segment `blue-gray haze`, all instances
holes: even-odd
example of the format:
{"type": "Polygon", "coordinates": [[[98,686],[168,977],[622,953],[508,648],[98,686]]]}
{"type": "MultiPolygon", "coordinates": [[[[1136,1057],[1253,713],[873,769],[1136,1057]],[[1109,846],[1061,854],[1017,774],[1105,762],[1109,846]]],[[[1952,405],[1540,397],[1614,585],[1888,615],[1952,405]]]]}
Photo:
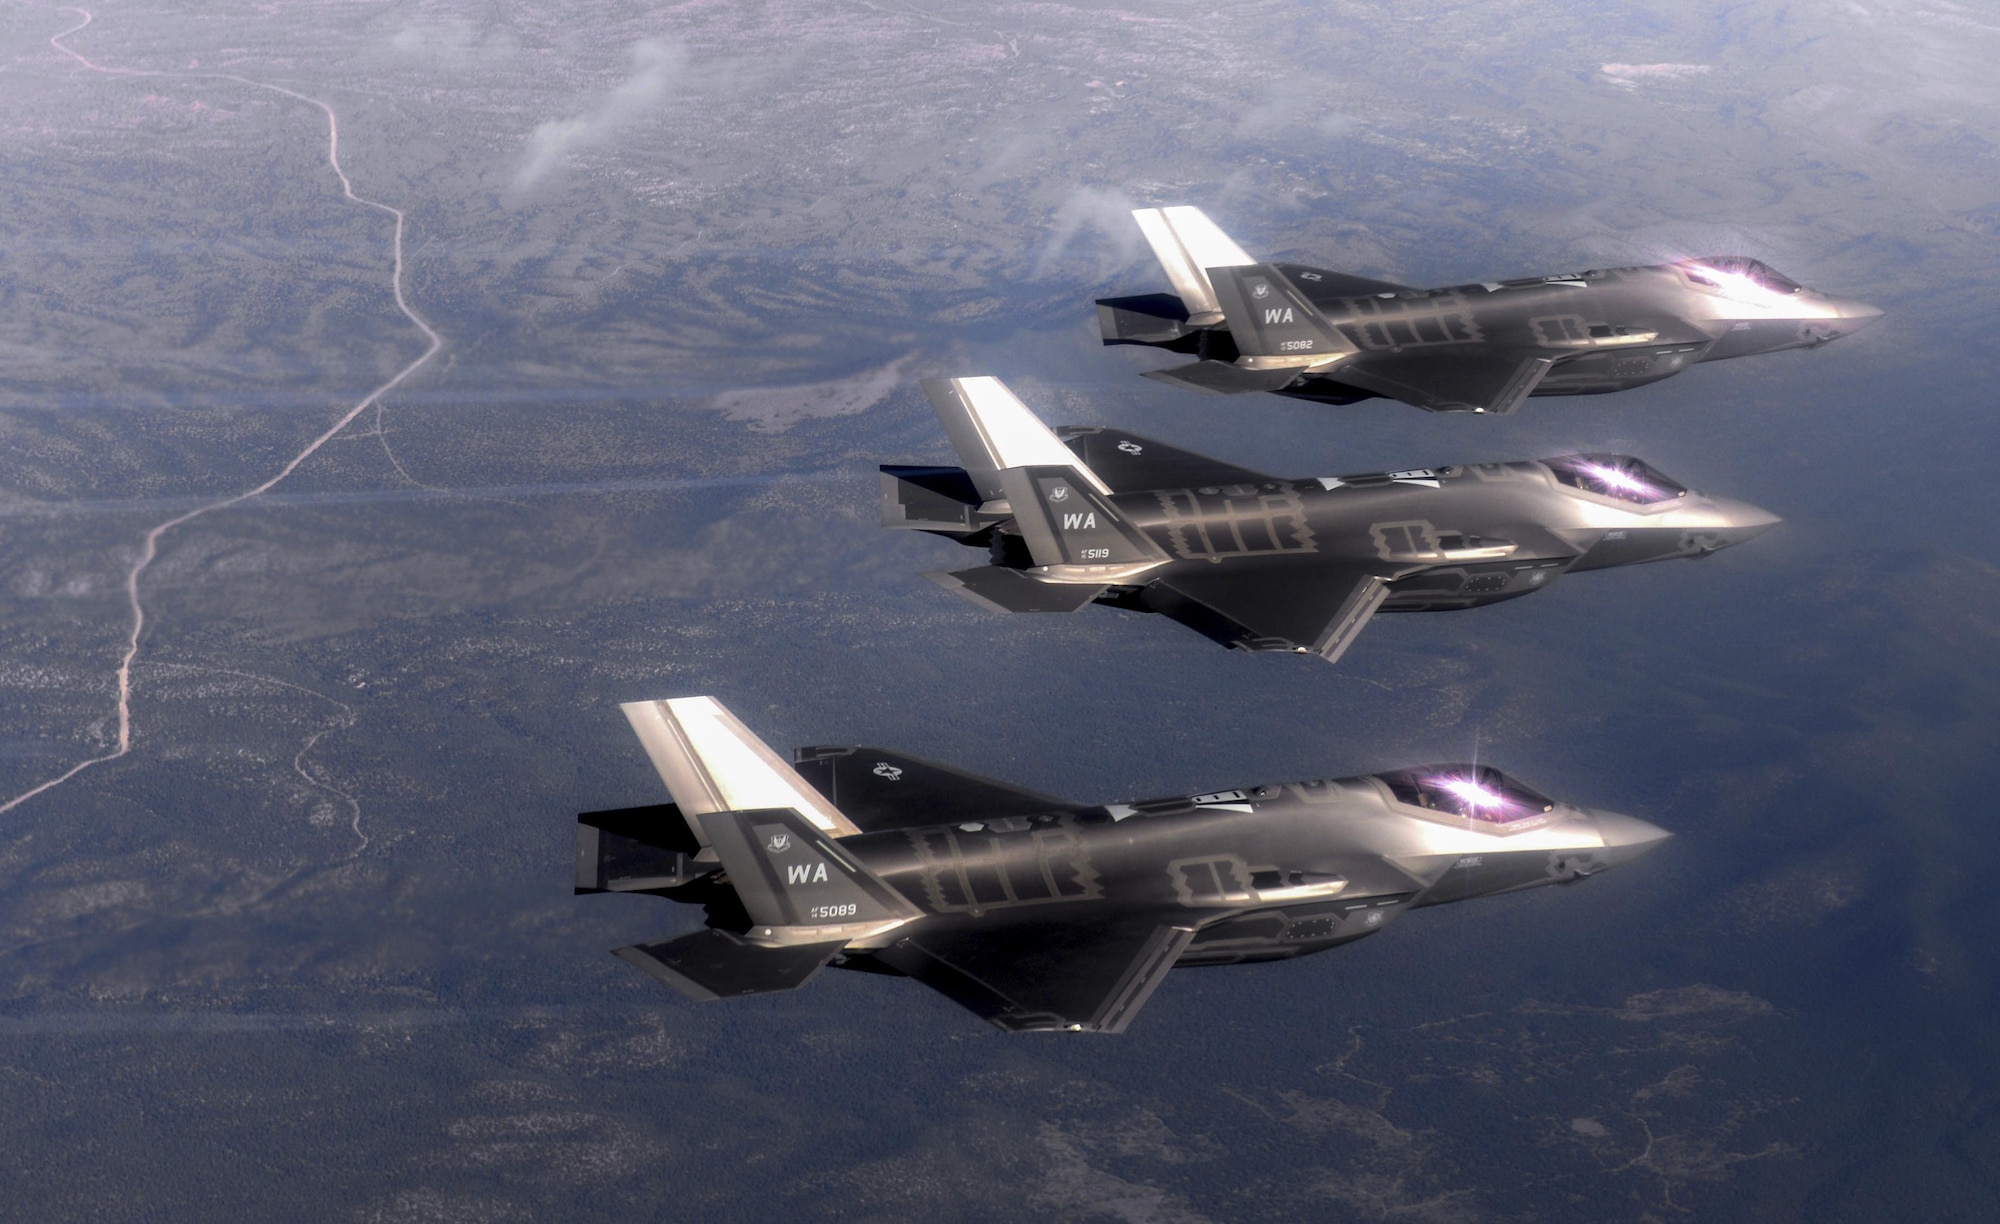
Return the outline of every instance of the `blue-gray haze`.
{"type": "Polygon", "coordinates": [[[1951,1],[1081,4],[140,4],[0,12],[0,803],[118,747],[116,671],[133,625],[124,587],[150,528],[265,482],[427,347],[390,292],[392,215],[346,198],[327,160],[328,106],[356,195],[405,212],[406,297],[445,345],[272,491],[167,530],[138,582],[147,621],[130,673],[131,749],[0,813],[0,1215],[25,1219],[1630,1220],[2000,1218],[2000,825],[1991,814],[2000,675],[2000,433],[1992,423],[2000,236],[2000,18],[1951,1]],[[1421,914],[1379,939],[1298,963],[1174,974],[1126,1038],[1004,1037],[913,982],[832,973],[796,995],[696,1008],[605,954],[699,921],[656,898],[569,896],[572,813],[664,798],[615,703],[714,693],[775,744],[877,742],[1099,802],[1479,755],[1568,800],[1637,813],[1679,837],[1609,879],[1421,914]],[[1476,614],[1383,619],[1340,664],[1222,652],[1172,623],[1095,608],[1073,618],[990,617],[914,577],[966,561],[948,542],[876,528],[873,463],[947,459],[918,377],[997,373],[1052,422],[1112,423],[1249,466],[1299,476],[1586,450],[1634,451],[1683,482],[1780,512],[1783,529],[1708,561],[1603,574],[1476,614]],[[1097,345],[1090,298],[1165,288],[1126,211],[1198,203],[1251,250],[1425,286],[1734,252],[1891,313],[1833,347],[1726,364],[1615,397],[1534,401],[1506,420],[1189,395],[1138,378],[1161,354],[1097,345]]]}

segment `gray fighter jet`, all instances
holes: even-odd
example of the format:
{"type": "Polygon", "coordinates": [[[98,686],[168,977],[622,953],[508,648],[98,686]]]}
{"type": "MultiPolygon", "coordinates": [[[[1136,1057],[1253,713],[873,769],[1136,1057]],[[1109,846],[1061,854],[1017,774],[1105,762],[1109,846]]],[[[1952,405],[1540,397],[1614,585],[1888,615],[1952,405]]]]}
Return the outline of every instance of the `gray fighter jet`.
{"type": "Polygon", "coordinates": [[[1148,378],[1218,394],[1264,391],[1338,405],[1381,396],[1433,411],[1512,412],[1526,397],[1610,393],[1667,378],[1696,363],[1823,344],[1861,328],[1883,314],[1876,307],[1807,290],[1755,259],[1731,256],[1424,290],[1301,265],[1255,261],[1196,208],[1181,206],[1133,213],[1176,292],[1098,301],[1103,343],[1149,345],[1199,357],[1195,363],[1146,373],[1148,378]]]}
{"type": "Polygon", "coordinates": [[[631,703],[623,707],[675,803],[579,815],[576,891],[648,892],[706,908],[706,928],[673,939],[621,948],[616,955],[699,1000],[796,989],[826,965],[914,978],[1006,1030],[1123,1031],[1172,967],[1285,959],[1323,950],[1381,930],[1414,908],[1583,878],[1642,855],[1669,834],[1633,817],[1558,804],[1487,766],[1453,765],[1104,806],[1073,803],[871,746],[800,748],[790,768],[711,697],[631,703]]]}
{"type": "Polygon", "coordinates": [[[1478,607],[1545,589],[1565,573],[1672,558],[1697,558],[1759,535],[1781,520],[1755,506],[1694,493],[1634,457],[1578,453],[1538,461],[1473,464],[1299,480],[1274,478],[1116,429],[1072,427],[1053,433],[995,378],[927,380],[924,385],[964,467],[882,466],[881,515],[885,526],[922,530],[989,551],[988,565],[923,576],[992,610],[1070,613],[1092,602],[1165,615],[1235,649],[1299,651],[1337,661],[1375,612],[1431,611],[1478,607]]]}

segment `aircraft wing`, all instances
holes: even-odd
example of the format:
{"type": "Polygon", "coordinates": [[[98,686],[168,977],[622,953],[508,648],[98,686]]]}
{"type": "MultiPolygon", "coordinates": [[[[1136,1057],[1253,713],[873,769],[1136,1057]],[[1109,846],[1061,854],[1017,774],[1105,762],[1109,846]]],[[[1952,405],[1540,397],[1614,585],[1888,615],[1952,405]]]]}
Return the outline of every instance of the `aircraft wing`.
{"type": "Polygon", "coordinates": [[[1224,644],[1252,650],[1305,649],[1337,662],[1388,595],[1387,579],[1362,567],[1335,564],[1307,565],[1291,564],[1218,568],[1169,576],[1148,586],[1142,596],[1147,606],[1224,644]]]}
{"type": "Polygon", "coordinates": [[[1511,413],[1531,393],[1555,363],[1553,358],[1520,351],[1484,349],[1465,353],[1362,353],[1341,363],[1328,374],[1339,382],[1436,412],[1473,411],[1497,414],[1511,413]]]}
{"type": "Polygon", "coordinates": [[[1066,427],[1056,431],[1072,451],[1116,493],[1236,485],[1258,485],[1274,480],[1268,475],[1209,458],[1121,430],[1099,427],[1066,427]]]}
{"type": "Polygon", "coordinates": [[[1122,1033],[1192,940],[1194,932],[1144,915],[1108,922],[1021,922],[989,929],[962,929],[914,937],[874,953],[874,958],[932,987],[1002,1029],[1013,1031],[1062,1029],[1122,1033]]]}
{"type": "Polygon", "coordinates": [[[797,749],[795,767],[801,776],[865,832],[1076,810],[1078,806],[1045,794],[891,750],[867,746],[822,746],[797,749]]]}

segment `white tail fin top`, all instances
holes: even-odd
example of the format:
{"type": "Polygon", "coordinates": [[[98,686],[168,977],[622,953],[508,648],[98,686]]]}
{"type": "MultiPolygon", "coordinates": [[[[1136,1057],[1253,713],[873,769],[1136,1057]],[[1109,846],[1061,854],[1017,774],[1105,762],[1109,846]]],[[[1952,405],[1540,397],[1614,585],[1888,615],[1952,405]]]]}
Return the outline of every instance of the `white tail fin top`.
{"type": "Polygon", "coordinates": [[[991,501],[1005,496],[998,473],[1007,469],[1042,466],[1074,468],[1088,484],[1107,496],[1111,490],[1024,404],[995,377],[976,377],[924,380],[924,388],[968,474],[983,497],[991,501]]]}
{"type": "MultiPolygon", "coordinates": [[[[621,707],[683,815],[695,818],[712,812],[783,808],[796,809],[804,818],[833,837],[845,837],[861,831],[712,696],[626,703],[621,707]]],[[[699,836],[703,832],[699,820],[688,821],[699,836]]]]}
{"type": "Polygon", "coordinates": [[[1198,207],[1174,206],[1165,209],[1135,209],[1133,215],[1189,314],[1191,323],[1206,324],[1222,321],[1221,309],[1204,269],[1257,263],[1215,225],[1198,207]]]}

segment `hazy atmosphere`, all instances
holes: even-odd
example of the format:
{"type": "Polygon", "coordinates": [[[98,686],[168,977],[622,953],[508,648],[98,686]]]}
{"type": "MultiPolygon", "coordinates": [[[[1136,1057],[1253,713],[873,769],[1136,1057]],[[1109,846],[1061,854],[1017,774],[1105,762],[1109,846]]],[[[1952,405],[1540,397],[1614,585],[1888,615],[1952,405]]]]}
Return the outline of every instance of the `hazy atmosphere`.
{"type": "Polygon", "coordinates": [[[0,22],[0,1197],[20,1219],[1373,1221],[1982,1220],[2000,1219],[2000,827],[1988,809],[2000,738],[2000,432],[1992,421],[2000,308],[2000,16],[1943,0],[1698,3],[796,4],[12,5],[0,22]],[[1567,801],[1633,813],[1677,836],[1608,879],[1421,912],[1374,940],[1290,963],[1173,973],[1126,1035],[1003,1034],[910,980],[827,972],[797,993],[696,1006],[607,953],[698,926],[698,912],[647,896],[571,896],[574,813],[666,801],[618,702],[713,693],[773,745],[877,743],[1091,803],[1479,758],[1567,801]],[[1380,618],[1340,662],[1223,651],[1163,617],[989,615],[916,576],[978,560],[940,540],[878,527],[875,464],[953,462],[919,378],[995,373],[1051,424],[1114,424],[1246,467],[1300,477],[1592,451],[1632,452],[1687,486],[1772,509],[1784,526],[1708,560],[1617,569],[1483,611],[1380,618]],[[1889,314],[1831,347],[1715,364],[1620,395],[1532,400],[1508,418],[1194,394],[1138,377],[1181,357],[1100,345],[1092,298],[1168,288],[1128,211],[1195,203],[1252,252],[1425,287],[1734,253],[1889,314]]]}

